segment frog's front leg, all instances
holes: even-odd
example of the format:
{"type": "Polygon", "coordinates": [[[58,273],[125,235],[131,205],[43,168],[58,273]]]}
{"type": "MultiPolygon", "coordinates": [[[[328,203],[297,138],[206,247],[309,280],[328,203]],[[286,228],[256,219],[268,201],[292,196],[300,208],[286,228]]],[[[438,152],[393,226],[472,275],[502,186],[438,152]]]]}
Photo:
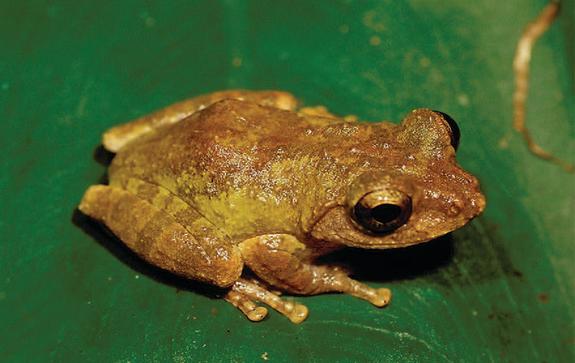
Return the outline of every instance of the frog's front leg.
{"type": "Polygon", "coordinates": [[[305,295],[310,295],[328,292],[343,292],[371,302],[375,306],[382,307],[388,304],[391,298],[391,291],[385,288],[375,289],[350,278],[340,269],[328,266],[317,266],[303,261],[297,256],[307,248],[293,236],[284,234],[273,234],[260,236],[243,241],[239,246],[245,264],[263,280],[269,284],[288,292],[305,295]]]}

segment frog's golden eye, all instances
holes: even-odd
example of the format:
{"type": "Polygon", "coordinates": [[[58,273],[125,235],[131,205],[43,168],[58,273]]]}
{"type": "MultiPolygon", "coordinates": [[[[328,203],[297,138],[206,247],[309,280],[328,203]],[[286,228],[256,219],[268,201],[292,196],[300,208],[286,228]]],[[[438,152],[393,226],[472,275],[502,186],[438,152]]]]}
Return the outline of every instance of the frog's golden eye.
{"type": "Polygon", "coordinates": [[[371,192],[363,196],[355,205],[352,210],[352,218],[362,227],[375,234],[381,234],[390,232],[405,224],[411,215],[412,205],[411,198],[403,192],[392,190],[380,190],[371,192]]]}
{"type": "Polygon", "coordinates": [[[433,111],[441,115],[447,126],[451,141],[451,144],[456,151],[457,149],[459,144],[460,136],[460,130],[456,122],[448,115],[447,114],[440,111],[434,111],[436,110],[433,111]]]}

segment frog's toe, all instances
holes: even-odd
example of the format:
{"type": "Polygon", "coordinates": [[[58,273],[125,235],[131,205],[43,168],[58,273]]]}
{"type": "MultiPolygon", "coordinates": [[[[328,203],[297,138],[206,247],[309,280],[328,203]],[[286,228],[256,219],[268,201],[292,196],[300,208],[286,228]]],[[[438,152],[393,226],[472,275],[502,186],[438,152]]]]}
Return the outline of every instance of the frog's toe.
{"type": "Polygon", "coordinates": [[[339,291],[368,301],[374,305],[374,306],[381,307],[388,305],[391,300],[392,294],[390,290],[386,288],[373,288],[343,275],[338,275],[336,278],[340,280],[339,291]]]}
{"type": "MultiPolygon", "coordinates": [[[[297,324],[302,322],[307,318],[309,311],[307,307],[294,301],[281,299],[278,295],[271,292],[265,288],[259,283],[243,279],[239,279],[232,287],[228,295],[239,294],[245,299],[252,299],[265,304],[287,317],[290,321],[297,324]]],[[[253,321],[258,321],[251,318],[250,315],[246,314],[247,318],[253,321]]],[[[233,304],[236,306],[241,310],[240,306],[233,304]]],[[[251,314],[256,315],[255,311],[251,314]]]]}
{"type": "Polygon", "coordinates": [[[254,309],[248,312],[246,315],[248,319],[255,322],[263,320],[267,315],[268,314],[268,310],[264,307],[259,306],[254,309]]]}
{"type": "Polygon", "coordinates": [[[375,290],[375,296],[372,298],[370,302],[374,305],[378,307],[383,307],[389,304],[392,294],[391,295],[391,290],[386,288],[380,288],[375,290]]]}
{"type": "Polygon", "coordinates": [[[293,302],[293,307],[290,313],[288,314],[283,314],[285,315],[289,318],[292,323],[298,324],[304,321],[307,317],[309,313],[309,312],[308,308],[304,305],[297,303],[293,302]]]}
{"type": "Polygon", "coordinates": [[[225,295],[224,299],[240,310],[249,320],[255,322],[263,320],[267,315],[268,311],[265,307],[257,306],[249,297],[242,293],[232,289],[225,295]]]}

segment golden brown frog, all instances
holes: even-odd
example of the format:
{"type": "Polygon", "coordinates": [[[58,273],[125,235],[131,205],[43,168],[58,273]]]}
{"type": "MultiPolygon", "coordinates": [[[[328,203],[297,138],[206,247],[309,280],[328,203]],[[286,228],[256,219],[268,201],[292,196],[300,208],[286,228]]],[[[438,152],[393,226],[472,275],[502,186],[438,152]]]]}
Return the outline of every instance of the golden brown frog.
{"type": "Polygon", "coordinates": [[[103,144],[109,150],[117,153],[109,169],[110,184],[89,187],[79,207],[82,212],[102,222],[130,248],[150,263],[184,277],[209,283],[227,289],[225,299],[241,310],[250,320],[257,321],[266,317],[267,309],[256,305],[256,301],[269,305],[296,323],[303,321],[309,312],[305,306],[281,299],[272,289],[305,295],[327,292],[344,292],[366,300],[379,307],[387,305],[392,295],[387,288],[373,289],[350,278],[337,267],[313,264],[316,257],[346,246],[374,249],[403,247],[427,241],[459,228],[482,211],[485,205],[477,180],[458,166],[455,157],[458,135],[457,127],[447,115],[425,109],[414,110],[399,124],[354,122],[353,117],[337,118],[322,107],[297,109],[297,100],[289,93],[273,91],[224,91],[184,101],[130,123],[111,129],[104,135],[103,144]],[[259,280],[241,277],[244,266],[252,270],[259,280]]]}

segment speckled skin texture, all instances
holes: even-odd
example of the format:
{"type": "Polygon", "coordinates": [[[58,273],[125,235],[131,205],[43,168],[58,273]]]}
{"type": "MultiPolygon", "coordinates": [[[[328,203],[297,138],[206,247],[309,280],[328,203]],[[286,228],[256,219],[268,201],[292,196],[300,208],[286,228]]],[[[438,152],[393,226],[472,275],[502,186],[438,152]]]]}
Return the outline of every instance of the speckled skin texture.
{"type": "Polygon", "coordinates": [[[268,291],[268,287],[305,295],[333,291],[346,292],[383,307],[392,296],[387,289],[373,289],[352,279],[335,267],[313,265],[315,257],[345,246],[365,248],[396,248],[427,241],[460,227],[484,210],[485,202],[476,179],[457,165],[450,126],[443,114],[425,109],[411,111],[400,124],[356,122],[353,117],[337,118],[321,107],[298,109],[294,96],[283,92],[225,91],[185,101],[133,122],[113,129],[104,135],[103,144],[117,154],[110,167],[110,186],[92,186],[86,193],[80,207],[83,212],[104,223],[135,252],[153,264],[186,277],[229,288],[226,299],[243,311],[250,320],[262,320],[267,311],[255,305],[254,300],[263,302],[279,311],[295,322],[304,321],[308,311],[303,305],[284,301],[268,291]],[[398,205],[408,216],[400,225],[384,232],[371,230],[353,214],[354,207],[369,196],[374,200],[398,205]],[[255,273],[259,282],[240,277],[246,265],[255,273]]]}

